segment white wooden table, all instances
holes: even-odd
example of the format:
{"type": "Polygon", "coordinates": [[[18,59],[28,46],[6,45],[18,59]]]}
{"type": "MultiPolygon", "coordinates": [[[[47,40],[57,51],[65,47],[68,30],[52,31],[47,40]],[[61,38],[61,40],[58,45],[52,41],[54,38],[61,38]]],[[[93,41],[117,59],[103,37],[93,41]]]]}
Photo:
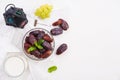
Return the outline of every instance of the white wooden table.
{"type": "MultiPolygon", "coordinates": [[[[120,27],[120,0],[0,0],[0,66],[2,66],[2,63],[6,54],[6,52],[21,52],[21,49],[16,47],[12,42],[16,42],[17,41],[12,39],[15,38],[19,38],[21,32],[26,32],[23,30],[17,29],[5,25],[3,17],[4,8],[7,4],[12,3],[16,5],[17,7],[21,7],[24,8],[24,9],[27,14],[29,21],[27,25],[25,30],[27,30],[27,28],[32,28],[34,20],[37,17],[34,17],[34,10],[42,4],[48,3],[53,5],[54,9],[51,15],[51,19],[41,20],[38,22],[43,23],[49,25],[54,21],[60,18],[63,18],[69,22],[70,28],[70,29],[63,34],[59,36],[55,37],[56,45],[56,46],[55,50],[60,44],[64,42],[68,44],[69,48],[65,53],[65,54],[59,56],[55,55],[55,51],[54,52],[52,56],[52,57],[47,60],[40,62],[35,62],[29,59],[28,60],[30,65],[31,71],[31,72],[35,74],[28,76],[30,77],[34,77],[34,79],[32,80],[48,80],[46,79],[53,80],[120,80],[120,27]],[[47,68],[53,65],[54,65],[58,66],[58,70],[55,72],[50,74],[47,72],[47,68]],[[16,32],[17,30],[19,36],[14,36],[16,32]]],[[[5,80],[5,77],[4,79],[0,78],[0,80],[5,80]]],[[[27,79],[30,80],[31,78],[27,79]]]]}

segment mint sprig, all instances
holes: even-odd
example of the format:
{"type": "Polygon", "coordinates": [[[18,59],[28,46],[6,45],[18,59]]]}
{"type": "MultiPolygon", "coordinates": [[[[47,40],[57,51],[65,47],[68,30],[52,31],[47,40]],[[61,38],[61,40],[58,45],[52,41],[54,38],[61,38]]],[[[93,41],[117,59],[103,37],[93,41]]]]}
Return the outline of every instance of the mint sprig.
{"type": "Polygon", "coordinates": [[[34,43],[37,48],[39,49],[43,49],[42,43],[45,41],[42,39],[38,40],[40,41],[34,43]]]}

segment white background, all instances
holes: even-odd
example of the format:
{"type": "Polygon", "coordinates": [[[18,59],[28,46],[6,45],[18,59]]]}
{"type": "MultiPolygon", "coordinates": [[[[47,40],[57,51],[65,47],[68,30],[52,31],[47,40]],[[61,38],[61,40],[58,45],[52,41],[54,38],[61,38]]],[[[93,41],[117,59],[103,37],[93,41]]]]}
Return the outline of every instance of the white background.
{"type": "MultiPolygon", "coordinates": [[[[58,66],[58,70],[55,72],[49,75],[52,78],[49,80],[120,80],[120,0],[1,0],[0,5],[0,27],[6,27],[0,30],[1,33],[0,36],[4,37],[3,39],[0,39],[0,54],[7,52],[18,51],[20,51],[8,41],[10,40],[6,38],[5,37],[14,37],[12,36],[14,33],[15,29],[4,25],[4,20],[2,15],[4,10],[5,5],[9,4],[7,3],[13,3],[17,5],[15,6],[23,7],[28,14],[33,12],[37,7],[43,3],[49,3],[53,5],[54,5],[55,9],[59,15],[56,19],[55,17],[53,21],[58,18],[64,17],[69,23],[70,27],[68,31],[64,32],[62,35],[55,37],[56,43],[56,47],[62,43],[64,42],[68,44],[69,48],[65,53],[59,56],[54,55],[54,64],[58,66]],[[62,10],[59,9],[63,9],[67,11],[64,11],[66,16],[61,15],[60,17],[59,10],[62,15],[62,10]],[[6,33],[7,34],[3,34],[4,30],[6,33]]],[[[43,22],[49,23],[49,19],[44,21],[43,22]]],[[[56,15],[52,15],[53,18],[56,15]]],[[[4,58],[1,55],[1,59],[4,58]]]]}

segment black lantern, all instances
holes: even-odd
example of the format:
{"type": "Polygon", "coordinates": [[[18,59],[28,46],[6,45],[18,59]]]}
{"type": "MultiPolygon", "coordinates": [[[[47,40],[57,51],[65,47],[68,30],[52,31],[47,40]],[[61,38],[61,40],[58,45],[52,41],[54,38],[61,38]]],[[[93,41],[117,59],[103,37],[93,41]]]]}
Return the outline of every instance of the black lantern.
{"type": "Polygon", "coordinates": [[[22,8],[18,8],[14,6],[16,5],[12,4],[8,4],[5,9],[5,13],[3,15],[5,19],[6,25],[12,26],[20,28],[24,28],[24,27],[28,22],[27,17],[26,19],[26,14],[24,12],[22,8]],[[8,10],[6,10],[8,7],[9,6],[12,5],[8,10]]]}

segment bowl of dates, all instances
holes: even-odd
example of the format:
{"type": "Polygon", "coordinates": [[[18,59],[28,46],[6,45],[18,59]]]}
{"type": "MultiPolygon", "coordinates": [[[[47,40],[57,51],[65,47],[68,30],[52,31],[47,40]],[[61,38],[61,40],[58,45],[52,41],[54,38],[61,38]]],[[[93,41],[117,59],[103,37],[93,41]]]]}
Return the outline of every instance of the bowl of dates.
{"type": "Polygon", "coordinates": [[[25,54],[25,55],[34,60],[42,60],[47,58],[52,54],[54,47],[55,43],[54,42],[53,36],[49,33],[50,32],[45,29],[41,28],[35,28],[30,30],[25,34],[25,35],[23,39],[23,50],[25,54]]]}

